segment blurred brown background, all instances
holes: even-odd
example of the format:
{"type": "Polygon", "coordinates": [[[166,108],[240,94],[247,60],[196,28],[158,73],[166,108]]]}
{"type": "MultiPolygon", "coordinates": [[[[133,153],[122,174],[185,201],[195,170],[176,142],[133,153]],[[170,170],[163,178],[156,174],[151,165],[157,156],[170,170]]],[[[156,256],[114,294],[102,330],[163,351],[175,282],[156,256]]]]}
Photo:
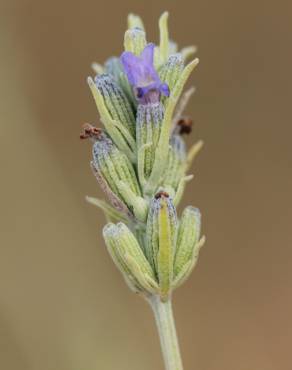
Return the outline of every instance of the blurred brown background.
{"type": "Polygon", "coordinates": [[[291,187],[292,183],[291,122],[291,2],[241,1],[100,1],[30,1],[2,0],[0,4],[0,30],[1,194],[0,307],[0,368],[7,370],[146,370],[163,368],[157,336],[151,312],[144,302],[129,291],[109,258],[100,235],[104,220],[98,211],[84,201],[84,195],[102,196],[89,168],[90,146],[78,139],[81,123],[98,121],[95,105],[85,82],[92,61],[104,61],[107,57],[121,52],[127,14],[131,11],[143,16],[150,40],[157,40],[157,18],[164,9],[170,10],[171,36],[183,46],[193,43],[198,44],[201,63],[191,79],[199,89],[187,111],[195,120],[195,130],[192,139],[204,138],[206,144],[193,169],[197,179],[188,187],[184,203],[201,207],[207,242],[192,278],[175,295],[175,314],[186,370],[291,370],[292,310],[291,285],[291,187]]]}

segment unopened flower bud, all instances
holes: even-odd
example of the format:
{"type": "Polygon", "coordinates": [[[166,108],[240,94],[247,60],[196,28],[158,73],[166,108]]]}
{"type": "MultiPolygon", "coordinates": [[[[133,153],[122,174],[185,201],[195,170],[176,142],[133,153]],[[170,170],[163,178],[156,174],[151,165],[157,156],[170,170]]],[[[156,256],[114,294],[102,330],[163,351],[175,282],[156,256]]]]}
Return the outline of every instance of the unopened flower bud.
{"type": "Polygon", "coordinates": [[[93,159],[92,164],[96,177],[103,189],[109,197],[113,205],[120,210],[122,204],[117,204],[117,199],[125,205],[126,205],[129,210],[133,211],[132,203],[129,203],[129,199],[125,197],[123,192],[120,191],[120,182],[124,183],[133,196],[133,198],[140,197],[141,193],[134,169],[131,163],[125,154],[120,151],[113,143],[111,139],[106,134],[102,133],[99,138],[93,145],[93,159]],[[115,198],[111,195],[115,195],[115,198]]]}
{"type": "Polygon", "coordinates": [[[175,193],[178,187],[180,181],[184,175],[184,164],[186,160],[186,150],[184,140],[178,135],[173,135],[170,142],[168,162],[165,172],[165,176],[163,180],[163,186],[168,188],[169,186],[175,193]]]}
{"type": "Polygon", "coordinates": [[[109,223],[103,228],[103,234],[108,250],[116,265],[122,273],[129,284],[133,289],[140,292],[144,292],[152,294],[158,292],[158,285],[156,281],[153,269],[147,260],[136,238],[126,225],[122,223],[115,224],[109,223]]]}
{"type": "Polygon", "coordinates": [[[151,203],[147,222],[146,235],[147,240],[146,247],[146,252],[147,258],[156,272],[158,279],[160,290],[161,299],[166,299],[170,292],[173,275],[173,263],[175,251],[175,243],[177,223],[176,211],[171,199],[166,192],[161,191],[154,197],[151,203]]]}
{"type": "Polygon", "coordinates": [[[159,73],[160,79],[169,86],[170,91],[173,89],[181,74],[184,66],[183,61],[182,55],[179,53],[171,55],[170,55],[168,59],[165,64],[161,67],[161,69],[159,73]]]}
{"type": "Polygon", "coordinates": [[[135,137],[135,119],[134,114],[129,102],[126,97],[122,90],[111,76],[107,74],[103,74],[95,77],[96,86],[102,95],[106,106],[113,120],[119,122],[126,128],[133,138],[135,137]]]}
{"type": "Polygon", "coordinates": [[[157,103],[143,104],[139,104],[137,113],[136,128],[136,137],[138,152],[138,169],[139,177],[142,187],[150,176],[153,165],[155,157],[155,151],[157,147],[160,135],[161,128],[161,124],[163,120],[164,113],[164,109],[161,103],[159,102],[157,103]]]}
{"type": "Polygon", "coordinates": [[[141,29],[137,27],[136,27],[126,31],[124,39],[124,43],[125,51],[129,51],[138,56],[144,49],[146,45],[146,39],[145,32],[141,29]]]}
{"type": "Polygon", "coordinates": [[[200,249],[204,242],[204,237],[200,241],[201,221],[201,215],[199,209],[191,206],[187,206],[183,212],[180,222],[178,230],[177,238],[176,251],[174,262],[174,273],[175,287],[181,284],[187,275],[188,276],[195,265],[197,261],[200,249]]]}

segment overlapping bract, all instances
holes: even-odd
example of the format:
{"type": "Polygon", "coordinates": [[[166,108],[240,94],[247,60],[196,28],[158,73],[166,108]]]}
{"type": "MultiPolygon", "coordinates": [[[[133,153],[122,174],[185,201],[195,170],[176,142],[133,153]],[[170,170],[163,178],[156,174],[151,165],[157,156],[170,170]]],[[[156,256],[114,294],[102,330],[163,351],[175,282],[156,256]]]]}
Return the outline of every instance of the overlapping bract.
{"type": "Polygon", "coordinates": [[[191,94],[186,93],[177,107],[184,85],[193,69],[198,64],[198,58],[185,65],[186,58],[195,50],[191,46],[178,53],[176,44],[169,40],[167,22],[168,14],[164,13],[159,20],[160,36],[159,47],[147,42],[143,23],[138,16],[130,15],[128,19],[129,28],[126,32],[124,41],[125,51],[120,58],[112,57],[102,66],[95,63],[93,66],[97,74],[94,80],[89,77],[88,82],[94,97],[104,129],[93,135],[89,135],[93,141],[93,158],[91,165],[98,182],[112,205],[91,197],[89,201],[102,208],[111,222],[104,227],[103,235],[110,254],[132,289],[143,294],[158,294],[163,301],[168,298],[174,288],[180,285],[189,275],[197,260],[199,250],[205,239],[200,237],[200,211],[193,207],[187,207],[178,220],[176,208],[182,196],[186,183],[192,176],[186,174],[191,162],[201,146],[200,141],[187,153],[184,140],[180,133],[184,132],[175,128],[183,107],[191,94]]]}

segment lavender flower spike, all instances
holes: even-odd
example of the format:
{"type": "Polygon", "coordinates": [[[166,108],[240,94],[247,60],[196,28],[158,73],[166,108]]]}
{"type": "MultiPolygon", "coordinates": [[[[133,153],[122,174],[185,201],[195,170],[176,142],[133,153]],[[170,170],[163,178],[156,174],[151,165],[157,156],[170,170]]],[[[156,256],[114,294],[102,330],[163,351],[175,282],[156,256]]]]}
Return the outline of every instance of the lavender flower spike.
{"type": "Polygon", "coordinates": [[[202,146],[202,140],[195,144],[187,154],[185,141],[181,134],[185,131],[190,131],[190,123],[180,117],[190,92],[183,96],[182,103],[176,106],[181,96],[185,83],[198,62],[197,58],[185,65],[185,59],[193,48],[180,52],[172,47],[167,25],[168,13],[164,12],[159,21],[160,39],[159,45],[147,42],[146,34],[141,17],[131,14],[128,19],[128,29],[124,37],[124,50],[120,57],[109,58],[104,67],[97,68],[98,75],[95,79],[89,78],[88,82],[98,109],[104,129],[99,129],[89,125],[84,126],[81,138],[90,138],[93,142],[93,158],[91,164],[95,177],[111,204],[99,199],[87,198],[89,202],[99,207],[105,212],[108,222],[104,229],[103,234],[110,255],[131,289],[143,297],[152,307],[159,334],[166,370],[183,370],[171,304],[173,291],[186,281],[197,262],[200,249],[206,240],[201,235],[201,213],[196,207],[188,206],[181,215],[177,215],[176,208],[182,197],[186,184],[193,176],[187,174],[192,161],[202,146]]]}
{"type": "Polygon", "coordinates": [[[157,72],[154,67],[153,63],[154,57],[154,50],[155,46],[152,42],[145,47],[140,56],[136,56],[131,52],[127,51],[122,54],[120,58],[122,64],[124,68],[125,73],[128,79],[134,90],[136,97],[140,103],[145,104],[151,102],[158,102],[160,98],[161,93],[168,97],[170,93],[168,85],[166,83],[162,83],[159,77],[157,72]]]}

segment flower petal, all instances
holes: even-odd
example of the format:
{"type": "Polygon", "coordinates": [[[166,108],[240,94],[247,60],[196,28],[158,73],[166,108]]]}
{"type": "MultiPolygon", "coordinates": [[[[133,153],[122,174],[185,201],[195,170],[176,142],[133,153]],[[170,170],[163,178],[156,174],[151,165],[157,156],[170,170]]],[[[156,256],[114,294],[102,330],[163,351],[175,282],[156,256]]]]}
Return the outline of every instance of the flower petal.
{"type": "Polygon", "coordinates": [[[123,52],[120,58],[122,64],[130,84],[134,86],[137,84],[137,79],[139,76],[139,68],[137,68],[141,62],[139,57],[135,56],[132,52],[123,52]]]}
{"type": "Polygon", "coordinates": [[[141,54],[141,59],[147,63],[148,64],[152,66],[153,66],[154,55],[154,51],[155,45],[153,43],[149,43],[144,49],[141,54]]]}

